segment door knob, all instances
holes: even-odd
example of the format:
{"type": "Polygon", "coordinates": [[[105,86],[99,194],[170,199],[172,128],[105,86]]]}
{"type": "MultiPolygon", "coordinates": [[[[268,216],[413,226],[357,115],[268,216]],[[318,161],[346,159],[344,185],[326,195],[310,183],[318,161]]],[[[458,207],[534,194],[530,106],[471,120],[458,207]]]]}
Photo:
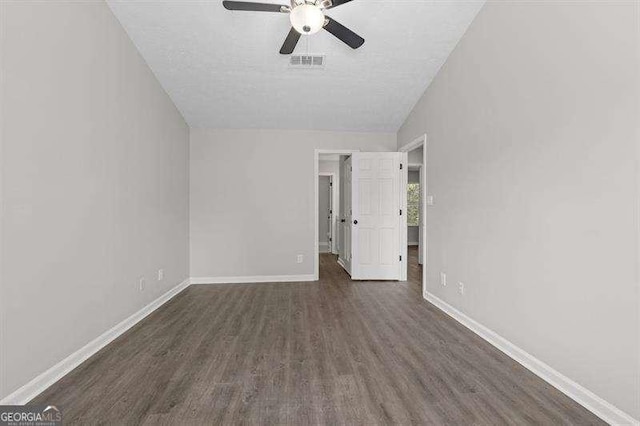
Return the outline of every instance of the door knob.
{"type": "Polygon", "coordinates": [[[356,225],[359,223],[357,222],[359,221],[355,220],[352,222],[356,225]]]}

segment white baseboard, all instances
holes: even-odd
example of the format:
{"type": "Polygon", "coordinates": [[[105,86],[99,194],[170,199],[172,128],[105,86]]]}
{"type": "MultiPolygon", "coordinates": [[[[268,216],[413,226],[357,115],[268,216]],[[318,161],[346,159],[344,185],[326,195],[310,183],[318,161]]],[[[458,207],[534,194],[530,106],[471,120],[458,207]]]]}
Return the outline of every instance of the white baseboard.
{"type": "Polygon", "coordinates": [[[347,267],[343,260],[344,259],[338,258],[337,262],[350,276],[350,272],[347,267]]]}
{"type": "MultiPolygon", "coordinates": [[[[263,276],[192,278],[184,281],[69,356],[1,400],[0,405],[24,405],[97,352],[161,306],[191,284],[252,283],[314,281],[314,275],[287,275],[283,276],[263,276]]],[[[611,425],[640,425],[640,422],[592,392],[578,384],[546,364],[432,294],[425,291],[424,298],[463,325],[540,377],[611,425]]]]}
{"type": "Polygon", "coordinates": [[[195,285],[210,284],[225,284],[248,283],[265,283],[288,282],[300,282],[315,281],[315,278],[313,274],[307,275],[287,275],[265,276],[246,276],[224,277],[197,277],[191,278],[190,282],[195,285]]]}
{"type": "Polygon", "coordinates": [[[23,405],[30,401],[97,352],[161,306],[183,290],[189,286],[190,280],[187,279],[121,322],[116,325],[69,356],[33,379],[29,382],[4,398],[0,401],[0,405],[23,405]]]}
{"type": "Polygon", "coordinates": [[[408,246],[419,246],[419,242],[408,242],[408,246]]]}
{"type": "Polygon", "coordinates": [[[584,407],[606,422],[612,425],[639,425],[640,422],[608,402],[520,348],[502,337],[490,329],[474,320],[429,292],[424,292],[424,298],[454,319],[478,335],[504,353],[584,407]]]}

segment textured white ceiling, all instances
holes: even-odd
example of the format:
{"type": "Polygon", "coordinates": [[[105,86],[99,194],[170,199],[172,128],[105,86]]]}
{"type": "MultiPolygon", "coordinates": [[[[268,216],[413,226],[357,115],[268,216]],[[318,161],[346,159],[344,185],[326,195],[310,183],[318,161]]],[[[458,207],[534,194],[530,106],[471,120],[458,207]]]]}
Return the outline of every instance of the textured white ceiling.
{"type": "MultiPolygon", "coordinates": [[[[288,14],[232,11],[224,10],[221,0],[194,1],[190,0],[108,0],[109,5],[190,126],[196,128],[272,128],[396,132],[480,9],[485,0],[386,0],[355,0],[326,13],[366,39],[365,46],[354,51],[325,31],[301,38],[295,53],[326,54],[326,68],[322,70],[289,69],[287,57],[278,52],[290,28],[288,14]]],[[[288,4],[286,0],[262,0],[269,3],[288,4]]]]}

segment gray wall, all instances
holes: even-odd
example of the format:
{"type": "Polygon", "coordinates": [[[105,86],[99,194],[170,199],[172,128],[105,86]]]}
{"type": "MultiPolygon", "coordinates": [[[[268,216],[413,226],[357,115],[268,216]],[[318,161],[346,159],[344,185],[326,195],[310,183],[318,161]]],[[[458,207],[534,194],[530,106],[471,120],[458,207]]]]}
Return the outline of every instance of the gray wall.
{"type": "Polygon", "coordinates": [[[261,130],[193,130],[191,134],[191,164],[190,193],[191,211],[191,277],[229,277],[313,274],[315,201],[314,196],[314,149],[360,149],[364,151],[396,151],[396,135],[375,133],[261,130]],[[302,264],[296,264],[297,253],[305,256],[302,264]]]}
{"type": "Polygon", "coordinates": [[[408,226],[408,232],[407,241],[409,245],[418,245],[419,241],[419,227],[415,226],[408,226]]]}
{"type": "Polygon", "coordinates": [[[411,164],[422,164],[423,162],[423,155],[424,151],[422,146],[419,147],[408,152],[408,163],[411,164]]]}
{"type": "Polygon", "coordinates": [[[188,275],[188,127],[104,2],[0,2],[1,54],[1,180],[3,211],[0,231],[2,250],[0,276],[1,347],[0,397],[4,397],[184,280],[188,275]],[[138,291],[139,276],[147,277],[146,291],[138,291]],[[157,281],[157,269],[164,268],[165,280],[157,281]]]}
{"type": "Polygon", "coordinates": [[[338,176],[340,169],[340,161],[338,160],[323,160],[321,155],[320,157],[318,170],[321,172],[333,173],[337,176],[338,176]]]}
{"type": "Polygon", "coordinates": [[[637,213],[638,103],[638,6],[632,2],[488,2],[397,134],[399,146],[428,133],[428,185],[437,202],[427,215],[429,233],[427,290],[634,417],[640,419],[638,247],[637,213]],[[449,282],[465,281],[465,296],[458,295],[455,285],[439,286],[439,271],[447,271],[449,282]]]}

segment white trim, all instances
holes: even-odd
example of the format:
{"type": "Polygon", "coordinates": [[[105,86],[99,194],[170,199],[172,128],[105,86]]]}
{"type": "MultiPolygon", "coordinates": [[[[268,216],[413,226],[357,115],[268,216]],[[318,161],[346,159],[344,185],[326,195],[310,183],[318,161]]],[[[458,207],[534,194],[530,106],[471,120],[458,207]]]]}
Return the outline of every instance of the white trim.
{"type": "Polygon", "coordinates": [[[410,246],[418,246],[419,244],[419,242],[408,242],[407,245],[410,246]]]}
{"type": "Polygon", "coordinates": [[[322,159],[321,157],[320,161],[339,161],[340,159],[340,154],[322,154],[322,159]]]}
{"type": "Polygon", "coordinates": [[[0,405],[24,405],[37,396],[108,344],[124,333],[183,290],[189,286],[190,280],[186,279],[132,315],[125,319],[55,365],[42,373],[0,401],[0,405]]]}
{"type": "Polygon", "coordinates": [[[474,320],[429,292],[424,291],[424,298],[448,315],[466,327],[504,353],[544,380],[609,424],[614,425],[639,425],[640,422],[608,402],[525,351],[499,335],[492,330],[474,320]]]}
{"type": "MultiPolygon", "coordinates": [[[[636,177],[635,181],[636,187],[635,219],[636,237],[636,296],[637,294],[636,306],[640,306],[640,287],[640,143],[638,143],[638,136],[640,136],[640,131],[636,126],[636,139],[635,148],[636,160],[635,164],[636,168],[636,177]]],[[[639,22],[640,18],[640,8],[636,6],[636,22],[639,22]]],[[[637,358],[637,367],[640,372],[640,355],[637,358]]]]}
{"type": "Polygon", "coordinates": [[[192,285],[223,284],[254,283],[267,283],[290,282],[301,282],[316,281],[315,277],[311,274],[305,275],[285,275],[263,276],[245,276],[223,277],[193,277],[190,281],[192,285]]]}
{"type": "MultiPolygon", "coordinates": [[[[640,131],[636,126],[636,139],[635,148],[636,160],[635,164],[636,168],[636,177],[635,181],[636,185],[636,203],[635,207],[636,209],[635,216],[636,238],[636,288],[640,289],[640,143],[637,142],[640,135],[640,131]]],[[[636,7],[636,22],[640,21],[640,8],[636,7]]],[[[640,306],[640,292],[636,290],[637,297],[636,306],[640,306]]],[[[640,356],[637,356],[637,367],[640,371],[640,356]]]]}
{"type": "MultiPolygon", "coordinates": [[[[6,293],[2,279],[4,268],[3,261],[4,257],[3,252],[4,243],[0,243],[0,248],[0,389],[4,388],[6,383],[5,379],[7,370],[7,365],[6,361],[7,357],[5,352],[8,345],[6,343],[6,310],[3,306],[7,299],[6,293]]],[[[0,172],[0,201],[3,205],[0,208],[0,241],[4,241],[4,216],[7,211],[3,192],[4,184],[4,173],[0,172]]],[[[5,99],[5,72],[0,72],[0,98],[5,99]]],[[[0,134],[4,134],[5,117],[4,110],[0,105],[0,134]]],[[[0,135],[0,153],[6,152],[4,148],[4,138],[0,135]]],[[[5,168],[5,157],[0,155],[0,167],[5,168]]],[[[0,14],[4,15],[3,4],[0,4],[0,14]]],[[[2,399],[0,405],[4,404],[2,399]]]]}
{"type": "Polygon", "coordinates": [[[348,274],[350,273],[346,266],[346,265],[342,259],[338,257],[337,262],[348,274]]]}
{"type": "Polygon", "coordinates": [[[314,279],[315,281],[319,280],[319,199],[319,189],[318,185],[319,181],[319,156],[322,154],[327,154],[350,155],[356,152],[360,152],[359,149],[348,150],[332,149],[315,149],[314,152],[314,218],[315,216],[314,225],[314,279]]]}
{"type": "Polygon", "coordinates": [[[404,145],[400,148],[397,150],[400,152],[408,152],[427,144],[427,137],[426,132],[425,134],[404,145]]]}

